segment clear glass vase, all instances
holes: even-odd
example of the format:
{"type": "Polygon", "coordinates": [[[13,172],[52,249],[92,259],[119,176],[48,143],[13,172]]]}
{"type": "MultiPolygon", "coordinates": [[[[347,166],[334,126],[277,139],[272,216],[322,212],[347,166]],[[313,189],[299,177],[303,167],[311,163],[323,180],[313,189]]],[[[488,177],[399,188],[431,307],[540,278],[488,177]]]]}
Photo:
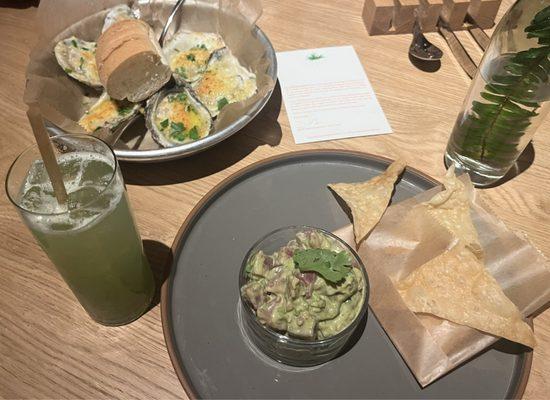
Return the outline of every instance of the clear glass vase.
{"type": "Polygon", "coordinates": [[[468,172],[475,186],[488,186],[501,179],[514,164],[532,138],[540,124],[550,109],[550,81],[550,0],[518,0],[508,11],[497,26],[472,83],[462,109],[456,121],[446,150],[445,159],[447,167],[454,163],[458,171],[468,172]]]}

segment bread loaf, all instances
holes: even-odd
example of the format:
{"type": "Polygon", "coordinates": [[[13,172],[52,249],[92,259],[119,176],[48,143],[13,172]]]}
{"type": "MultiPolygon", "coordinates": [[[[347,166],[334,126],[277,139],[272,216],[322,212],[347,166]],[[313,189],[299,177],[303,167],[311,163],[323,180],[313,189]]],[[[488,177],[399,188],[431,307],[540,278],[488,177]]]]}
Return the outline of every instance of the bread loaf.
{"type": "Polygon", "coordinates": [[[141,20],[123,20],[114,24],[100,36],[97,43],[96,60],[100,80],[110,97],[119,100],[127,99],[132,102],[138,102],[146,99],[159,90],[170,79],[171,73],[170,69],[163,59],[161,49],[150,26],[141,20]]]}

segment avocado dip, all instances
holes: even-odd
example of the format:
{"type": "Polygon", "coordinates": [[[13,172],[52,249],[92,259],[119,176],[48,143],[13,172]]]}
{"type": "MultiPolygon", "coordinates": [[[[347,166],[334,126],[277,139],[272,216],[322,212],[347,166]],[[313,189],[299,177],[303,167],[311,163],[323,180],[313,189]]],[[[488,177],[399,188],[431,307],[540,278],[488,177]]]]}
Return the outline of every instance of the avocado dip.
{"type": "Polygon", "coordinates": [[[242,297],[251,304],[260,323],[289,336],[309,340],[321,340],[335,335],[343,330],[353,322],[361,310],[365,297],[365,283],[362,272],[350,252],[334,238],[314,229],[296,233],[296,237],[271,255],[259,251],[251,256],[246,266],[247,281],[241,288],[242,297]]]}

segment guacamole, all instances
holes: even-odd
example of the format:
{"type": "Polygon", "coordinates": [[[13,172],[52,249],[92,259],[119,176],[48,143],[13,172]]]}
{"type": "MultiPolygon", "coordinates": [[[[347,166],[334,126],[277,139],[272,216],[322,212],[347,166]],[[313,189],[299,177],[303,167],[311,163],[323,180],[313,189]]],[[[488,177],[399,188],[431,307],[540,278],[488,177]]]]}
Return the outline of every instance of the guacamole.
{"type": "Polygon", "coordinates": [[[362,272],[353,260],[352,254],[333,238],[319,231],[309,230],[298,233],[294,239],[270,256],[260,251],[254,254],[246,265],[247,281],[241,288],[242,295],[255,311],[257,318],[261,323],[289,336],[303,339],[318,340],[333,336],[346,328],[357,316],[363,304],[365,296],[365,284],[362,272]]]}

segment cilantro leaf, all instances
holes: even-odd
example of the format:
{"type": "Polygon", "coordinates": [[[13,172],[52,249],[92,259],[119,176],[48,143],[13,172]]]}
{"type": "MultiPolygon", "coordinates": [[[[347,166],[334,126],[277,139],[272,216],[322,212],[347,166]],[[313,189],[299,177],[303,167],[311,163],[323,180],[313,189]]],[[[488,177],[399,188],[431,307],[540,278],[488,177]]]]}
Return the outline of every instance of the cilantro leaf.
{"type": "Polygon", "coordinates": [[[81,71],[83,68],[84,61],[85,61],[83,57],[80,57],[80,61],[79,68],[81,71]]]}
{"type": "Polygon", "coordinates": [[[197,126],[193,126],[193,128],[189,130],[188,134],[190,138],[194,140],[198,140],[199,139],[199,135],[198,131],[197,126]]]}
{"type": "Polygon", "coordinates": [[[187,54],[186,57],[186,59],[192,62],[195,62],[195,55],[193,54],[187,54]]]}
{"type": "Polygon", "coordinates": [[[64,71],[68,74],[74,73],[73,72],[73,70],[69,68],[64,68],[64,71]]]}
{"type": "Polygon", "coordinates": [[[72,39],[71,41],[72,45],[76,48],[78,48],[78,45],[75,39],[72,39]]]}
{"type": "Polygon", "coordinates": [[[293,259],[298,269],[303,272],[311,271],[316,272],[326,280],[335,283],[341,281],[351,270],[351,261],[348,253],[344,251],[336,252],[325,249],[307,249],[305,250],[299,250],[294,253],[293,259]]]}
{"type": "Polygon", "coordinates": [[[223,107],[224,107],[229,104],[228,100],[224,97],[217,101],[217,108],[219,112],[223,107]]]}

